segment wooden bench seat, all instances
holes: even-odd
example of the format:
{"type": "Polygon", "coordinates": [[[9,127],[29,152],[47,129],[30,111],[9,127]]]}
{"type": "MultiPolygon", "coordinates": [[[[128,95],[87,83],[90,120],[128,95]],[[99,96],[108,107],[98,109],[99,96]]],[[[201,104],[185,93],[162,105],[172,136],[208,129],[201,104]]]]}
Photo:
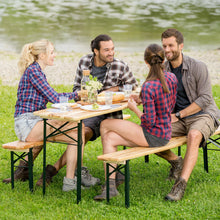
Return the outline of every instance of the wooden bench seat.
{"type": "Polygon", "coordinates": [[[124,150],[98,156],[98,160],[102,160],[106,162],[123,163],[127,160],[128,160],[156,153],[164,151],[170,149],[175,148],[184,144],[185,144],[187,139],[186,136],[181,136],[183,137],[176,137],[171,139],[168,144],[162,147],[146,148],[148,147],[137,147],[126,149],[124,150]]]}
{"type": "Polygon", "coordinates": [[[33,161],[32,150],[34,147],[38,147],[43,146],[43,141],[35,142],[29,142],[16,141],[8,143],[2,145],[3,148],[9,150],[11,153],[11,182],[12,190],[14,187],[14,168],[19,166],[15,166],[15,163],[20,159],[26,162],[27,162],[29,171],[29,188],[32,193],[33,189],[33,161]],[[27,155],[28,157],[28,161],[27,161],[24,159],[27,155]],[[16,152],[21,152],[23,153],[18,153],[16,152]]]}
{"type": "MultiPolygon", "coordinates": [[[[152,154],[158,153],[166,150],[171,149],[178,147],[179,149],[178,154],[179,154],[181,146],[187,143],[187,137],[185,136],[180,136],[182,137],[177,137],[171,138],[171,139],[167,145],[160,147],[151,148],[143,147],[137,147],[126,149],[119,151],[111,153],[98,156],[98,160],[103,160],[106,164],[106,182],[107,188],[106,192],[107,202],[109,202],[109,169],[110,163],[114,163],[119,164],[115,169],[113,172],[119,171],[120,170],[124,168],[125,170],[124,174],[125,176],[125,205],[128,209],[129,205],[129,160],[144,156],[148,156],[152,154]]],[[[209,138],[205,147],[203,147],[204,167],[204,168],[208,173],[208,159],[207,150],[212,150],[207,148],[207,146],[211,143],[220,148],[220,137],[213,137],[217,135],[220,135],[220,125],[219,127],[211,137],[209,138]]]]}
{"type": "Polygon", "coordinates": [[[18,141],[18,140],[13,142],[7,143],[2,145],[3,148],[6,149],[16,151],[25,151],[29,149],[34,147],[41,146],[43,145],[43,141],[35,142],[26,142],[18,141]]]}

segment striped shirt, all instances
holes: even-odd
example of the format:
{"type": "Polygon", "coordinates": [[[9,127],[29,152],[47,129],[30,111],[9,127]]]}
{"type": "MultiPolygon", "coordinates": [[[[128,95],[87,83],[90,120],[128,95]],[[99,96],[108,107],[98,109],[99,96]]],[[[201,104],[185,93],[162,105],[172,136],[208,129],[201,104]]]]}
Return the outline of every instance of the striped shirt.
{"type": "Polygon", "coordinates": [[[54,103],[58,103],[59,101],[59,97],[61,96],[65,96],[69,98],[70,100],[73,99],[78,98],[78,94],[76,92],[66,93],[57,93],[49,84],[46,78],[46,76],[42,71],[40,65],[36,62],[35,62],[29,66],[24,72],[24,73],[21,78],[18,86],[17,97],[17,101],[15,107],[15,112],[14,117],[15,117],[24,113],[37,111],[43,109],[45,109],[48,102],[54,103]]]}
{"type": "Polygon", "coordinates": [[[171,113],[175,105],[176,100],[177,86],[177,80],[176,76],[172,73],[164,71],[165,78],[169,89],[170,93],[164,93],[163,90],[162,85],[159,79],[145,82],[142,87],[141,99],[142,99],[144,113],[141,117],[141,126],[145,128],[147,132],[148,132],[152,135],[168,140],[170,140],[171,136],[171,113]]]}

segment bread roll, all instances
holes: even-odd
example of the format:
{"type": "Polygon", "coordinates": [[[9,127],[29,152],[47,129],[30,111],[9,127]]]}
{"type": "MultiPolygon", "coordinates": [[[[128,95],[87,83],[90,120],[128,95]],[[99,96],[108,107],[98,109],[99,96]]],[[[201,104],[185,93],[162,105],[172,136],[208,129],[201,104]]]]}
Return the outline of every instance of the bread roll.
{"type": "MultiPolygon", "coordinates": [[[[113,103],[119,102],[125,99],[125,97],[123,93],[118,93],[114,92],[116,93],[113,92],[113,103]]],[[[99,93],[97,99],[98,103],[103,104],[105,104],[105,92],[101,92],[100,95],[99,93]]]]}

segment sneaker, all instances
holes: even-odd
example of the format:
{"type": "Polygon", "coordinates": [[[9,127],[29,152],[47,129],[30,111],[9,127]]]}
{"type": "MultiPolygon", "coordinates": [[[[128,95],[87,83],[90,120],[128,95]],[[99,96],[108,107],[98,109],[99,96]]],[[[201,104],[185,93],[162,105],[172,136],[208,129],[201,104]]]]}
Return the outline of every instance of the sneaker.
{"type": "Polygon", "coordinates": [[[186,187],[187,183],[184,179],[180,177],[175,183],[170,192],[165,198],[165,200],[174,201],[176,201],[181,200],[184,195],[184,194],[186,187]]]}
{"type": "MultiPolygon", "coordinates": [[[[25,181],[29,179],[29,173],[28,166],[27,162],[26,162],[22,160],[20,160],[19,166],[17,168],[14,173],[14,181],[25,181]]],[[[3,183],[7,183],[5,184],[11,183],[11,178],[6,178],[8,179],[3,179],[3,183]]]]}
{"type": "Polygon", "coordinates": [[[125,180],[125,176],[121,173],[120,172],[116,172],[116,181],[115,179],[116,184],[116,188],[118,188],[119,185],[123,184],[125,180]]]}
{"type": "Polygon", "coordinates": [[[170,180],[175,180],[179,179],[180,176],[182,171],[183,165],[183,160],[181,156],[176,160],[172,160],[168,162],[171,164],[171,168],[169,172],[169,176],[168,176],[167,180],[172,181],[170,180]]]}
{"type": "MultiPolygon", "coordinates": [[[[55,167],[51,165],[47,165],[45,172],[46,170],[46,176],[45,174],[46,178],[46,185],[48,186],[52,181],[52,177],[56,175],[58,172],[55,167]]],[[[39,186],[43,186],[43,173],[38,181],[37,181],[36,185],[39,186]]]]}
{"type": "Polygon", "coordinates": [[[74,177],[74,179],[72,179],[64,177],[63,182],[63,186],[62,190],[66,192],[74,190],[78,189],[77,188],[77,177],[74,177]]]}
{"type": "MultiPolygon", "coordinates": [[[[81,184],[86,187],[95,186],[93,185],[100,184],[100,179],[98,178],[93,177],[90,173],[89,175],[89,171],[87,167],[82,167],[81,170],[81,184]]],[[[75,176],[77,176],[77,171],[76,169],[75,176]]]]}
{"type": "MultiPolygon", "coordinates": [[[[119,193],[117,189],[116,190],[115,179],[109,179],[109,198],[115,197],[115,196],[119,195],[119,193]]],[[[105,200],[107,198],[106,195],[106,184],[105,184],[100,195],[95,196],[94,199],[95,200],[99,201],[100,200],[105,200]]]]}

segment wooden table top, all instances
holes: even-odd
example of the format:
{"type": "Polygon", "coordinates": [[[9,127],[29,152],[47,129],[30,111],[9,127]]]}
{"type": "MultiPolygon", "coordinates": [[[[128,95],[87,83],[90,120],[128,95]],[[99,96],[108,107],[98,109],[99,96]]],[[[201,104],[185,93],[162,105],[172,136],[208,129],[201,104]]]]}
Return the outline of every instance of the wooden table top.
{"type": "Polygon", "coordinates": [[[62,111],[58,109],[50,108],[38,111],[36,111],[32,114],[42,117],[41,118],[49,119],[53,119],[67,121],[73,121],[78,122],[83,119],[90,118],[92,117],[101,115],[118,111],[127,108],[127,102],[121,102],[123,103],[114,104],[112,108],[105,110],[100,110],[94,111],[84,110],[79,107],[72,109],[71,108],[66,111],[62,111]]]}

